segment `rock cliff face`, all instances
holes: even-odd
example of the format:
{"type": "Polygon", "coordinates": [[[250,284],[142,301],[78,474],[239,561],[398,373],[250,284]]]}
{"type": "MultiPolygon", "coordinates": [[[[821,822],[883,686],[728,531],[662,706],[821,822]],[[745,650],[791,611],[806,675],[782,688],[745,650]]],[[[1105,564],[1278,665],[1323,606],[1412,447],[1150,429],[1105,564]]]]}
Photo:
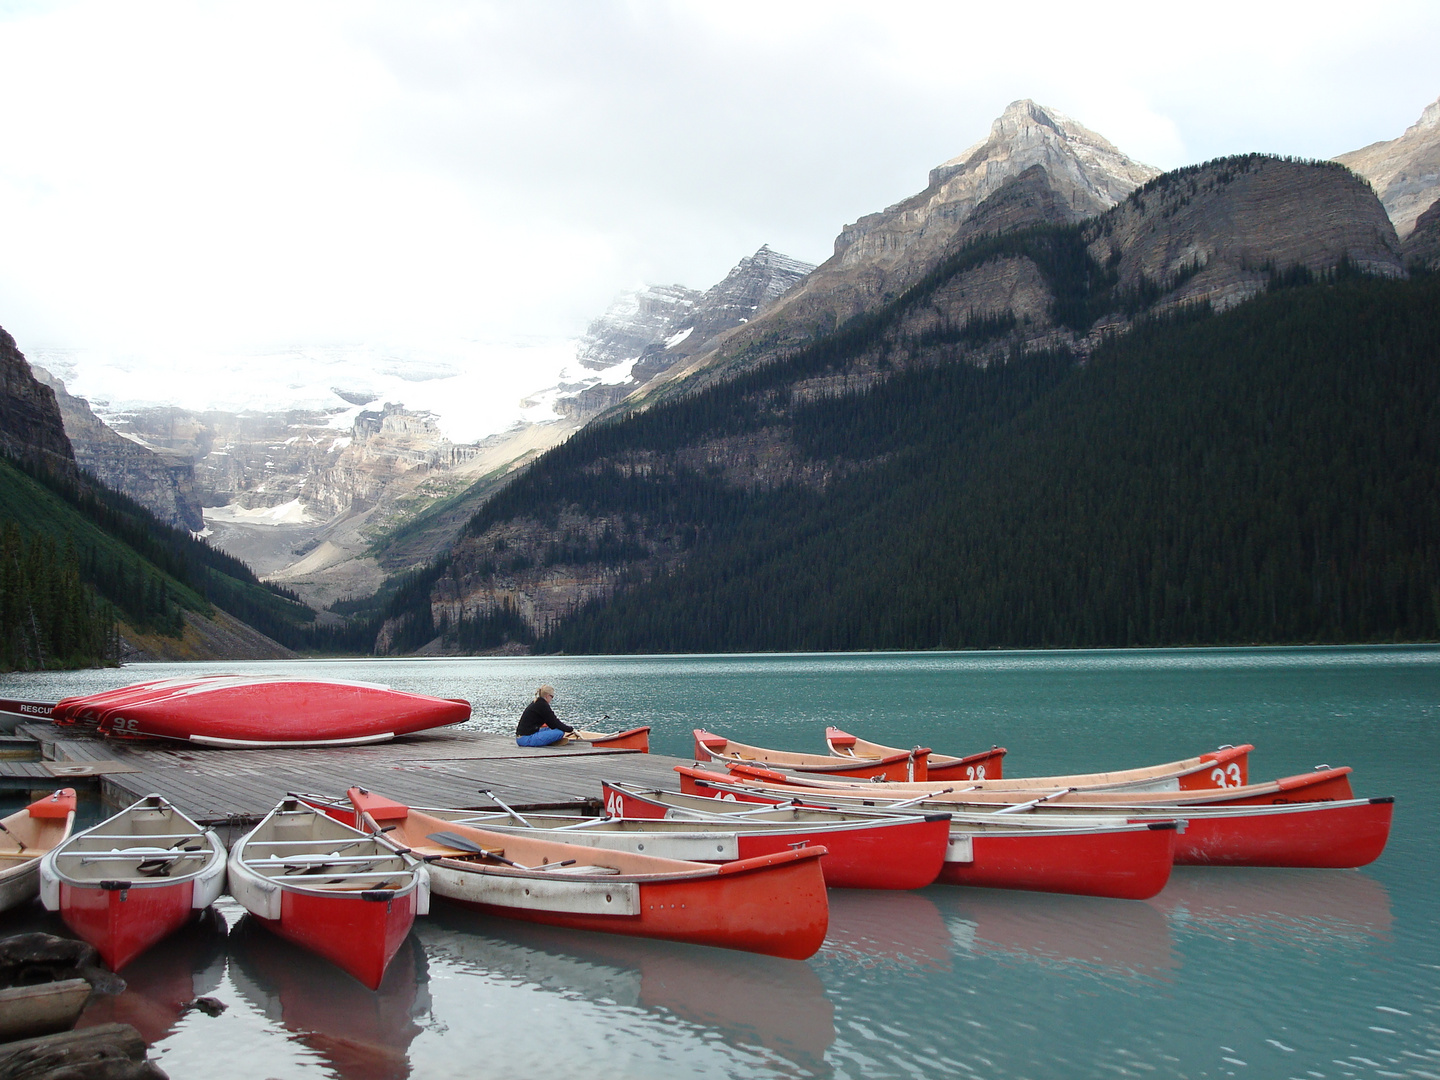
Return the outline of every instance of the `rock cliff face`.
{"type": "Polygon", "coordinates": [[[1400,238],[1406,238],[1416,226],[1417,219],[1440,195],[1440,98],[1424,109],[1419,120],[1396,139],[1374,143],[1361,149],[1340,155],[1335,159],[1370,181],[1391,219],[1400,238]]]}
{"type": "Polygon", "coordinates": [[[826,271],[870,264],[902,269],[897,285],[916,275],[951,241],[958,226],[1007,181],[1037,167],[1044,170],[1055,216],[1077,222],[1109,208],[1160,171],[1130,159],[1102,137],[1065,116],[1027,99],[1012,103],[993,123],[988,137],[930,172],[928,188],[912,197],[844,228],[835,243],[836,267],[825,263],[826,271]]]}
{"type": "Polygon", "coordinates": [[[1031,224],[1070,224],[1107,210],[1159,171],[1126,156],[1104,138],[1063,115],[1027,99],[1012,103],[993,123],[988,137],[930,172],[927,188],[915,195],[845,227],[835,241],[835,255],[777,303],[762,317],[730,333],[670,372],[670,381],[685,380],[685,386],[702,386],[766,360],[904,290],[929,272],[945,255],[978,236],[1031,224]]]}
{"type": "Polygon", "coordinates": [[[1416,227],[1404,241],[1401,253],[1406,262],[1407,266],[1416,265],[1429,270],[1440,270],[1440,199],[1438,199],[1417,220],[1416,227]]]}
{"type": "MultiPolygon", "coordinates": [[[[734,435],[703,432],[664,449],[632,449],[583,468],[612,470],[618,477],[702,477],[738,493],[783,488],[821,492],[842,472],[874,465],[803,454],[791,428],[798,406],[821,399],[866,393],[904,367],[964,363],[984,364],[1019,350],[1059,346],[1082,356],[1106,333],[1122,328],[1137,314],[1197,301],[1228,308],[1265,287],[1272,273],[1299,267],[1321,273],[1343,262],[1383,275],[1402,275],[1401,246],[1379,200],[1364,182],[1334,163],[1289,161],[1255,155],[1211,162],[1155,177],[1100,214],[1075,223],[1068,198],[1043,165],[1030,165],[998,185],[955,226],[942,256],[920,261],[934,271],[921,288],[900,295],[887,330],[843,350],[843,359],[764,394],[764,422],[734,435]]],[[[687,561],[701,525],[669,516],[585,510],[562,502],[495,521],[457,543],[430,600],[436,625],[517,610],[537,634],[586,603],[611,596],[619,582],[663,575],[687,561]]],[[[839,255],[770,310],[787,311],[840,264],[839,255]]],[[[712,364],[702,374],[718,382],[725,373],[712,364]]],[[[723,338],[727,349],[749,331],[743,329],[723,338]]],[[[774,313],[752,323],[774,328],[774,313]]],[[[706,385],[702,377],[678,385],[706,385]]]]}
{"type": "Polygon", "coordinates": [[[680,286],[654,287],[622,295],[601,318],[592,323],[581,343],[577,359],[587,369],[620,372],[621,378],[599,378],[575,385],[563,385],[555,407],[562,415],[579,420],[588,419],[621,401],[690,356],[711,346],[718,336],[746,323],[803,280],[815,267],[771,250],[767,245],[742,260],[718,283],[703,293],[680,286]],[[620,365],[631,364],[627,373],[620,365]]]}
{"type": "Polygon", "coordinates": [[[1174,171],[1146,184],[1086,231],[1095,237],[1089,248],[1097,262],[1118,269],[1119,288],[1132,294],[1154,293],[1156,306],[1204,300],[1221,310],[1255,294],[1264,286],[1270,271],[1300,266],[1314,272],[1330,269],[1344,259],[1363,271],[1391,276],[1404,274],[1399,242],[1383,208],[1365,183],[1337,166],[1249,155],[1174,171]]]}
{"type": "Polygon", "coordinates": [[[204,529],[201,498],[195,482],[193,460],[183,455],[158,453],[115,432],[96,417],[85,399],[74,397],[66,391],[64,383],[43,368],[35,367],[35,377],[53,391],[78,465],[109,487],[126,494],[166,523],[196,532],[204,529]]]}
{"type": "Polygon", "coordinates": [[[53,390],[37,380],[12,337],[0,327],[0,451],[31,464],[42,466],[72,477],[78,476],[74,455],[53,390]]]}

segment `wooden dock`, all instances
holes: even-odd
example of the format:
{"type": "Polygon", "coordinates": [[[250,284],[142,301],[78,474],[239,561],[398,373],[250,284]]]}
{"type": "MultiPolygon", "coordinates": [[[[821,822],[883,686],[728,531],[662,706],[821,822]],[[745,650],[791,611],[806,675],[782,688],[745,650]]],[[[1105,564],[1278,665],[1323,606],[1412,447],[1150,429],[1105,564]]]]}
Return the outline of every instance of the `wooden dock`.
{"type": "Polygon", "coordinates": [[[214,749],[173,742],[129,742],[104,738],[85,728],[29,723],[17,726],[16,734],[39,745],[40,761],[0,760],[0,778],[9,787],[48,791],[64,780],[96,784],[105,802],[120,807],[153,792],[162,795],[195,820],[231,834],[256,823],[290,791],[343,796],[348,787],[358,785],[414,805],[466,808],[494,808],[481,792],[488,789],[515,808],[594,812],[600,808],[600,782],[606,779],[669,787],[677,786],[673,766],[691,761],[626,750],[597,749],[583,743],[537,748],[517,747],[513,738],[453,728],[405,736],[383,744],[352,747],[273,749],[214,749]]]}

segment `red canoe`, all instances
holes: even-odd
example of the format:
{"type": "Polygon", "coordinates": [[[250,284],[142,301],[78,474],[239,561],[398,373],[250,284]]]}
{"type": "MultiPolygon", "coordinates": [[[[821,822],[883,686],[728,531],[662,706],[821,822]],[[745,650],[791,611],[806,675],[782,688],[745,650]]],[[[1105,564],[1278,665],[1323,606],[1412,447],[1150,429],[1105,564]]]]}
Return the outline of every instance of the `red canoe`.
{"type": "MultiPolygon", "coordinates": [[[[605,782],[606,818],[556,814],[500,812],[413,807],[413,811],[491,831],[693,862],[726,863],[784,852],[802,846],[823,845],[828,853],[820,860],[827,887],[909,890],[934,883],[947,853],[949,813],[882,814],[774,806],[735,819],[713,814],[667,815],[667,806],[647,801],[643,790],[605,782]]],[[[342,821],[353,824],[354,818],[349,802],[342,808],[329,799],[304,794],[303,801],[342,821]]]]}
{"type": "Polygon", "coordinates": [[[694,754],[697,762],[716,761],[727,763],[738,762],[760,762],[804,773],[854,778],[902,781],[925,778],[925,757],[930,751],[920,748],[910,751],[899,751],[879,757],[841,760],[832,756],[773,750],[740,743],[700,729],[694,729],[694,754]]]}
{"type": "Polygon", "coordinates": [[[823,942],[828,923],[828,903],[820,860],[826,849],[814,846],[717,865],[597,849],[487,831],[425,814],[353,787],[348,793],[367,824],[387,830],[387,838],[428,859],[433,895],[494,915],[559,926],[709,945],[797,959],[813,956],[823,942]]]}
{"type": "Polygon", "coordinates": [[[216,900],[225,887],[225,849],[214,832],[205,830],[158,795],[150,795],[102,823],[72,837],[45,856],[41,864],[41,898],[47,910],[58,911],[71,930],[96,947],[105,963],[117,972],[143,952],[175,931],[216,900]]]}
{"type": "Polygon", "coordinates": [[[597,748],[637,750],[644,753],[649,753],[649,738],[651,726],[642,726],[613,733],[602,733],[591,731],[577,731],[580,740],[588,742],[597,748]]]}
{"type": "MultiPolygon", "coordinates": [[[[1144,823],[1183,818],[1175,849],[1175,864],[1325,868],[1348,868],[1366,865],[1378,858],[1387,843],[1393,815],[1393,797],[1287,802],[1237,804],[1213,803],[1164,806],[1087,802],[1048,802],[1025,811],[1023,816],[1044,815],[1071,822],[1098,817],[1144,823]]],[[[889,800],[811,790],[797,793],[792,787],[767,787],[684,767],[683,782],[700,797],[748,804],[789,804],[798,794],[805,804],[846,808],[882,808],[889,800]]],[[[1011,814],[1024,804],[972,803],[922,800],[906,807],[904,813],[922,809],[952,812],[958,821],[980,814],[1011,814]]],[[[1321,772],[1319,788],[1339,782],[1321,772]]],[[[1286,781],[1280,781],[1258,787],[1275,788],[1286,781]]]]}
{"type": "Polygon", "coordinates": [[[76,791],[72,788],[61,788],[0,820],[0,913],[33,899],[39,892],[39,869],[41,857],[71,836],[77,803],[76,791]]]}
{"type": "MultiPolygon", "coordinates": [[[[842,812],[830,817],[831,812],[777,807],[776,812],[746,815],[745,823],[734,821],[729,826],[738,830],[736,856],[743,859],[788,850],[799,844],[823,845],[828,851],[821,861],[827,887],[912,890],[934,883],[946,856],[950,814],[946,813],[919,814],[891,819],[842,812]]],[[[605,809],[615,818],[654,823],[666,818],[672,808],[658,799],[662,793],[606,781],[602,785],[605,809]]],[[[669,825],[685,827],[684,821],[667,821],[669,825]]]]}
{"type": "Polygon", "coordinates": [[[101,733],[124,738],[168,738],[219,747],[262,747],[351,745],[383,741],[405,734],[458,723],[470,718],[469,702],[408,693],[369,683],[225,676],[138,686],[94,696],[99,700],[70,699],[56,707],[73,721],[94,718],[101,733]]]}
{"type": "MultiPolygon", "coordinates": [[[[995,746],[988,750],[962,757],[935,754],[931,749],[925,758],[925,776],[915,775],[914,780],[959,780],[970,781],[1002,778],[1005,748],[995,746]]],[[[866,741],[833,726],[826,729],[826,741],[832,755],[840,758],[863,757],[881,757],[904,752],[900,749],[866,741]]]]}
{"type": "Polygon", "coordinates": [[[426,867],[373,835],[354,829],[293,798],[284,801],[234,847],[229,860],[229,888],[233,897],[268,930],[327,959],[372,990],[377,989],[389,964],[411,930],[416,915],[428,913],[429,877],[426,867]]]}
{"type": "Polygon", "coordinates": [[[122,703],[164,696],[174,690],[189,687],[223,678],[225,676],[203,676],[195,678],[151,680],[92,694],[65,698],[51,707],[51,719],[55,724],[97,723],[103,710],[122,703]]]}
{"type": "MultiPolygon", "coordinates": [[[[732,779],[772,787],[784,793],[813,790],[868,799],[927,799],[935,802],[1004,805],[1042,801],[1048,804],[1088,803],[1111,806],[1262,805],[1355,798],[1349,782],[1350,767],[1330,768],[1259,784],[1248,784],[1238,788],[1187,790],[1155,790],[1148,785],[1086,788],[1063,785],[1048,790],[1044,778],[1031,781],[1002,780],[997,784],[1034,783],[1034,788],[1006,788],[975,784],[953,784],[943,788],[933,784],[878,782],[860,785],[788,773],[740,763],[727,764],[732,779]]],[[[683,789],[689,766],[677,766],[683,789]]],[[[706,770],[689,770],[703,777],[714,776],[706,770]]]]}
{"type": "MultiPolygon", "coordinates": [[[[947,847],[936,883],[1065,893],[1125,899],[1147,899],[1162,890],[1170,875],[1176,834],[1175,821],[1129,822],[1122,819],[1084,821],[969,814],[963,822],[947,816],[947,847]]],[[[687,815],[710,813],[715,817],[755,818],[757,812],[750,803],[636,788],[630,785],[606,783],[606,805],[627,811],[687,815]]],[[[783,808],[799,815],[806,810],[788,805],[783,808]]]]}

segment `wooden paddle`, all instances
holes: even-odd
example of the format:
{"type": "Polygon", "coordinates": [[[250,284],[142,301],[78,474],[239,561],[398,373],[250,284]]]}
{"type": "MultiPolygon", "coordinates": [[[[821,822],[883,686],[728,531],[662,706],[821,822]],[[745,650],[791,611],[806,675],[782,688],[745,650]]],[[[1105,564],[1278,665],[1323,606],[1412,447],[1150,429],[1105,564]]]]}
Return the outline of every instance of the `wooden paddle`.
{"type": "MultiPolygon", "coordinates": [[[[530,871],[544,870],[575,864],[575,859],[535,866],[525,866],[471,841],[467,838],[448,831],[429,834],[426,838],[440,844],[473,854],[481,855],[515,868],[530,871]]],[[[426,856],[428,860],[445,856],[426,856]]]]}

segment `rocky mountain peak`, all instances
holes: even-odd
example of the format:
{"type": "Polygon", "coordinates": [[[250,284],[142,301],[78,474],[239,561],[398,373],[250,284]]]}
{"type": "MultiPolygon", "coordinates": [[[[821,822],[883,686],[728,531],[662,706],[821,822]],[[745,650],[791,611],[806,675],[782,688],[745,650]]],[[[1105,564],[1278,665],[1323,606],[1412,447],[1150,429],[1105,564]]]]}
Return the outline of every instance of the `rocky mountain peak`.
{"type": "Polygon", "coordinates": [[[72,478],[78,476],[73,450],[66,434],[54,391],[37,380],[14,340],[4,329],[0,327],[0,452],[72,478]]]}
{"type": "Polygon", "coordinates": [[[1378,195],[1400,237],[1405,238],[1415,228],[1418,217],[1440,196],[1440,98],[1423,109],[1418,120],[1396,139],[1373,143],[1361,149],[1340,155],[1334,159],[1368,180],[1378,195]]]}
{"type": "Polygon", "coordinates": [[[744,324],[802,280],[816,267],[762,245],[754,254],[741,259],[722,280],[703,293],[679,285],[649,286],[622,294],[588,329],[577,350],[577,362],[586,369],[622,377],[593,376],[561,386],[555,407],[565,416],[587,418],[622,400],[640,386],[709,344],[719,335],[744,324]],[[629,372],[620,368],[631,362],[629,372]]]}
{"type": "Polygon", "coordinates": [[[587,329],[577,349],[577,360],[581,366],[593,370],[603,370],[640,356],[646,346],[670,336],[688,319],[703,293],[675,284],[666,286],[649,285],[622,293],[587,329]]]}
{"type": "Polygon", "coordinates": [[[1009,105],[992,124],[988,137],[930,171],[927,189],[877,214],[869,215],[842,230],[834,249],[842,267],[924,261],[945,244],[977,207],[1009,181],[1038,166],[1043,169],[1063,221],[1078,221],[1110,208],[1160,171],[1129,158],[1103,137],[1054,110],[1024,98],[1009,105]]]}

